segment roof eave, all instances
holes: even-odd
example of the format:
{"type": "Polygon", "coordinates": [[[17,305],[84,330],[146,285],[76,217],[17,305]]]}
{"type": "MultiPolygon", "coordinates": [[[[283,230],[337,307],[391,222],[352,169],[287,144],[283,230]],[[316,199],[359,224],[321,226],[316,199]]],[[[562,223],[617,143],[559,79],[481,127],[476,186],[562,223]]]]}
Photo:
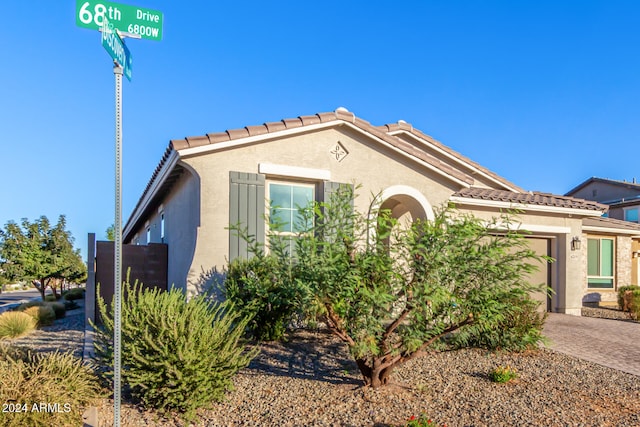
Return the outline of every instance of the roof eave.
{"type": "Polygon", "coordinates": [[[605,212],[598,210],[562,207],[510,202],[479,199],[456,196],[452,196],[449,200],[454,203],[464,205],[482,207],[488,207],[498,209],[520,210],[524,211],[541,212],[559,214],[567,214],[591,217],[599,217],[605,212]]]}
{"type": "Polygon", "coordinates": [[[359,126],[352,121],[348,121],[341,118],[336,118],[335,120],[288,129],[280,130],[259,135],[238,138],[227,141],[201,145],[194,147],[183,148],[178,150],[181,158],[186,158],[232,148],[239,146],[260,142],[265,142],[270,140],[328,128],[338,126],[346,126],[360,133],[364,133],[369,137],[377,142],[382,144],[399,154],[454,182],[464,188],[470,188],[473,183],[473,179],[469,177],[463,176],[458,177],[442,170],[426,161],[422,160],[395,146],[374,133],[366,129],[359,126]]]}
{"type": "Polygon", "coordinates": [[[123,241],[129,240],[129,234],[132,233],[135,224],[140,220],[142,215],[147,209],[155,197],[158,191],[169,176],[171,172],[175,167],[181,155],[176,150],[172,150],[167,159],[161,167],[155,178],[150,184],[150,186],[138,203],[129,217],[123,229],[123,241]]]}

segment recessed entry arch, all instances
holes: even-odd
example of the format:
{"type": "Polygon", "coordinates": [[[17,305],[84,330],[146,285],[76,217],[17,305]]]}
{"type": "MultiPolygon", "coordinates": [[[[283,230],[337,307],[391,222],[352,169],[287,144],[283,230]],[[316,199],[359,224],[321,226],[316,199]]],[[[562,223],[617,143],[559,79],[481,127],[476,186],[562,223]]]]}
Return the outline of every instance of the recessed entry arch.
{"type": "Polygon", "coordinates": [[[381,194],[379,199],[381,202],[379,206],[380,209],[388,209],[391,213],[392,217],[398,219],[405,219],[412,222],[418,219],[424,219],[433,220],[435,217],[433,209],[426,197],[419,191],[412,187],[404,185],[396,185],[387,188],[381,194]]]}

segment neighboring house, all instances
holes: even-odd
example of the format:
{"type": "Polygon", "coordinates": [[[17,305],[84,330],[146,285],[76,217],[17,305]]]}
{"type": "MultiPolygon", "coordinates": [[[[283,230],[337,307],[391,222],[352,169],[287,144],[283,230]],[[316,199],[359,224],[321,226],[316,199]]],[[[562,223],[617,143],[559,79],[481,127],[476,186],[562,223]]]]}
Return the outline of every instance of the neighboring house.
{"type": "Polygon", "coordinates": [[[585,301],[595,300],[614,301],[616,289],[622,285],[639,284],[640,256],[640,226],[639,222],[640,204],[640,186],[634,179],[630,182],[593,177],[588,179],[565,194],[569,196],[595,201],[609,206],[607,218],[591,219],[583,223],[584,238],[587,242],[587,286],[590,293],[586,296],[585,301]]]}
{"type": "Polygon", "coordinates": [[[636,183],[635,177],[631,182],[593,177],[591,177],[565,194],[568,196],[575,197],[598,202],[609,206],[608,217],[616,219],[639,223],[640,215],[640,184],[636,183]]]}
{"type": "MultiPolygon", "coordinates": [[[[587,247],[592,247],[590,233],[614,238],[613,249],[606,239],[601,241],[601,268],[608,268],[606,254],[627,248],[616,239],[628,239],[630,230],[599,223],[608,206],[596,202],[570,197],[526,191],[447,147],[403,121],[381,126],[375,126],[340,107],[335,112],[321,113],[172,141],[124,228],[124,243],[165,242],[168,246],[168,280],[191,294],[196,293],[212,280],[212,272],[222,271],[228,260],[247,255],[246,244],[227,228],[230,223],[242,222],[262,242],[268,225],[264,219],[270,200],[282,208],[278,215],[295,218],[295,205],[311,200],[323,200],[340,183],[358,183],[362,186],[354,203],[356,209],[366,213],[369,208],[369,194],[381,194],[382,207],[390,209],[396,218],[433,218],[434,208],[450,202],[479,217],[489,218],[509,209],[518,209],[522,228],[530,231],[529,244],[538,253],[557,259],[550,265],[544,263],[531,281],[547,283],[555,292],[551,299],[541,298],[551,311],[580,315],[583,299],[590,294],[587,284],[587,247]]],[[[623,272],[613,272],[614,281],[623,272]]],[[[610,279],[599,274],[597,279],[610,279]]]]}

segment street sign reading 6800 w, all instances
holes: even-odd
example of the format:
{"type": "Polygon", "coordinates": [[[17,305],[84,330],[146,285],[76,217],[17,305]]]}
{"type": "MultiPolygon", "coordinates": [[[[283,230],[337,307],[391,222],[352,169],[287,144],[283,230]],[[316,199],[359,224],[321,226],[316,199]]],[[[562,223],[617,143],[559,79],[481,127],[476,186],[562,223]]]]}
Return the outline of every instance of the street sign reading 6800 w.
{"type": "Polygon", "coordinates": [[[127,33],[140,36],[142,38],[158,41],[162,39],[163,14],[158,11],[129,5],[121,4],[100,0],[76,0],[76,24],[81,27],[99,30],[102,26],[105,18],[118,30],[122,33],[127,33]]]}

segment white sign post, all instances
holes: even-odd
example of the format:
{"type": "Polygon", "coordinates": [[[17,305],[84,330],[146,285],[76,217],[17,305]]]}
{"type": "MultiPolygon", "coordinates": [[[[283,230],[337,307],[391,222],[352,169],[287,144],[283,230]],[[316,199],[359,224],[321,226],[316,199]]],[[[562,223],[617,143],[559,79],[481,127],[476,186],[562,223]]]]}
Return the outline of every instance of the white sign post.
{"type": "Polygon", "coordinates": [[[102,31],[101,41],[102,45],[114,61],[113,71],[115,78],[115,207],[114,232],[115,236],[114,249],[114,381],[114,426],[120,427],[121,423],[121,320],[122,298],[122,155],[122,78],[124,74],[130,82],[132,57],[121,37],[143,38],[161,41],[163,16],[159,11],[99,0],[76,0],[76,26],[102,31]]]}

